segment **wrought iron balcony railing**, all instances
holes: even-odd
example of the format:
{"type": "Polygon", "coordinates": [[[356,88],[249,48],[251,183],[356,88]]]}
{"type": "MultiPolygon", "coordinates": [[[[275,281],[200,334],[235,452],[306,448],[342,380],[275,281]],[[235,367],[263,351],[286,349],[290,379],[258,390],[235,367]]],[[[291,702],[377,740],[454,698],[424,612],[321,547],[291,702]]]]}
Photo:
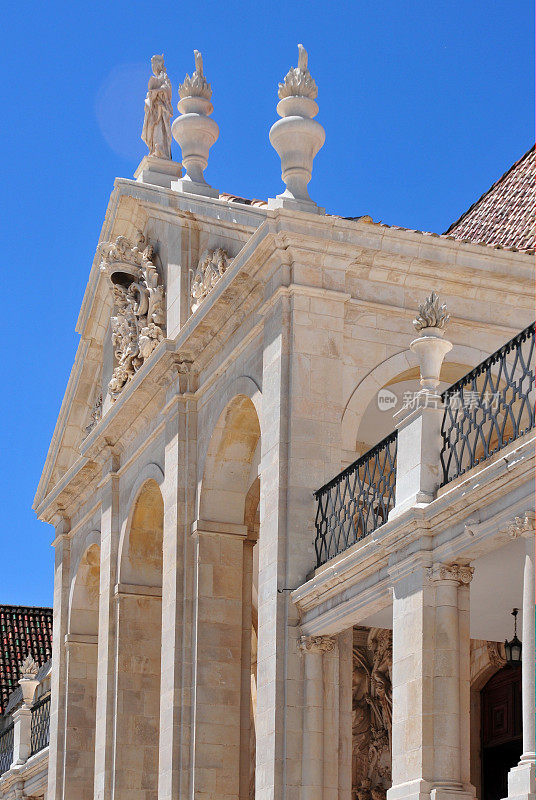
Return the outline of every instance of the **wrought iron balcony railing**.
{"type": "Polygon", "coordinates": [[[33,705],[31,713],[31,731],[30,735],[31,739],[31,756],[48,746],[49,742],[50,710],[50,694],[39,700],[33,705]]]}
{"type": "Polygon", "coordinates": [[[443,393],[444,413],[441,433],[443,441],[441,455],[444,485],[466,472],[533,428],[535,423],[534,406],[534,360],[535,326],[534,322],[443,393]]]}
{"type": "Polygon", "coordinates": [[[395,505],[397,432],[394,431],[326,484],[314,493],[317,502],[315,547],[318,567],[372,532],[386,521],[389,512],[395,505]]]}
{"type": "Polygon", "coordinates": [[[12,722],[0,735],[0,775],[8,770],[13,760],[14,734],[14,727],[12,722]]]}

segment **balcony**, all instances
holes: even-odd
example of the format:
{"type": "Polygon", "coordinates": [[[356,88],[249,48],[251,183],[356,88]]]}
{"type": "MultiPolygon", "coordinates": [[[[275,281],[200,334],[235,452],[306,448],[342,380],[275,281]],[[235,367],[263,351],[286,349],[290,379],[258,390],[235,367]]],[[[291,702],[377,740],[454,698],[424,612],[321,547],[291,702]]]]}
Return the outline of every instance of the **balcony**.
{"type": "MultiPolygon", "coordinates": [[[[436,452],[440,479],[437,485],[443,487],[489,459],[502,449],[534,428],[534,359],[535,327],[534,322],[441,394],[443,414],[441,428],[441,445],[436,452]]],[[[383,525],[397,502],[396,491],[398,442],[396,430],[314,493],[317,505],[315,546],[318,568],[383,525]]]]}

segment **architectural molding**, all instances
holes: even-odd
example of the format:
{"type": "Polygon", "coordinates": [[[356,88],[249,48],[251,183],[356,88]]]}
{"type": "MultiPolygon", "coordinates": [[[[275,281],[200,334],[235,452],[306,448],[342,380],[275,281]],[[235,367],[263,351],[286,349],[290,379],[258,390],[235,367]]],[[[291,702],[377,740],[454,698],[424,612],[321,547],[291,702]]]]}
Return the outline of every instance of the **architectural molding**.
{"type": "Polygon", "coordinates": [[[311,636],[301,635],[298,641],[298,647],[300,651],[305,654],[321,654],[334,651],[336,641],[334,637],[328,636],[311,636]]]}

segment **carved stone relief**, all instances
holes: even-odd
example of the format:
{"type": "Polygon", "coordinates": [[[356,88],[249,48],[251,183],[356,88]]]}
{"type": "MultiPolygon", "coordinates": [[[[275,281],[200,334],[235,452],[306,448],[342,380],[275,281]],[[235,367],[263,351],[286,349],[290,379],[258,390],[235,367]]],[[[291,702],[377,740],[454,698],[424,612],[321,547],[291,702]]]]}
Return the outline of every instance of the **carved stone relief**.
{"type": "Polygon", "coordinates": [[[198,263],[197,268],[194,274],[191,289],[191,310],[194,312],[216,284],[228,268],[229,261],[227,252],[221,248],[217,248],[212,250],[208,249],[204,252],[198,263]]]}
{"type": "Polygon", "coordinates": [[[385,794],[391,783],[392,684],[391,680],[392,658],[392,633],[388,630],[378,628],[364,629],[355,627],[353,653],[352,722],[353,753],[352,758],[352,783],[355,796],[360,800],[385,800],[385,794]]]}
{"type": "Polygon", "coordinates": [[[153,248],[140,233],[138,241],[134,246],[123,236],[118,236],[114,241],[101,244],[102,259],[100,269],[108,278],[113,296],[115,313],[112,317],[112,344],[114,349],[115,365],[108,389],[113,400],[117,399],[122,390],[152,353],[164,336],[166,316],[164,287],[154,262],[153,248]]]}
{"type": "Polygon", "coordinates": [[[94,400],[89,423],[85,429],[85,436],[88,436],[89,434],[100,420],[102,416],[103,400],[103,396],[102,391],[98,390],[94,400]]]}

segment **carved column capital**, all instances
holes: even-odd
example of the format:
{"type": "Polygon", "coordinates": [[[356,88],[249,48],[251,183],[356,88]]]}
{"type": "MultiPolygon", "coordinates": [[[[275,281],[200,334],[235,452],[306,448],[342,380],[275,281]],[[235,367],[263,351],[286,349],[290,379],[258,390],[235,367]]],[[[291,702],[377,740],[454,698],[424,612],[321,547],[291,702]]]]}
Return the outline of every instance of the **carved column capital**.
{"type": "Polygon", "coordinates": [[[301,635],[298,641],[298,647],[300,651],[306,654],[312,654],[316,653],[322,654],[326,652],[332,652],[335,647],[335,638],[331,636],[307,636],[301,635]]]}
{"type": "Polygon", "coordinates": [[[534,535],[535,527],[535,515],[534,511],[530,510],[520,516],[516,516],[513,521],[508,524],[506,531],[511,539],[526,538],[534,535]]]}
{"type": "Polygon", "coordinates": [[[429,577],[430,581],[454,581],[461,585],[467,585],[471,582],[474,572],[474,568],[468,565],[438,563],[429,568],[429,577]]]}

